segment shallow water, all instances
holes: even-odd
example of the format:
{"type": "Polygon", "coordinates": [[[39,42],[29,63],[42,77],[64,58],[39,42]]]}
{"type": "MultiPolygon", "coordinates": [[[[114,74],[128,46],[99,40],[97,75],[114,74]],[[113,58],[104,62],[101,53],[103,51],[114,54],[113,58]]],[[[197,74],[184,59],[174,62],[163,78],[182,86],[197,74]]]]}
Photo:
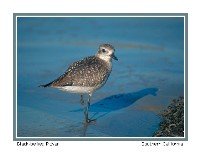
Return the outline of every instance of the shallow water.
{"type": "Polygon", "coordinates": [[[160,120],[157,114],[161,110],[167,106],[171,99],[184,95],[184,19],[175,17],[171,18],[166,17],[160,18],[100,18],[54,18],[20,17],[17,21],[17,104],[17,137],[73,137],[77,136],[96,137],[151,137],[152,134],[158,127],[160,120]],[[84,117],[81,107],[79,95],[66,93],[50,88],[39,88],[38,85],[47,83],[55,79],[65,71],[72,62],[95,54],[101,43],[110,43],[115,47],[117,56],[120,61],[113,61],[113,70],[105,86],[93,94],[89,116],[96,119],[96,123],[92,125],[87,126],[83,125],[84,117]]]}

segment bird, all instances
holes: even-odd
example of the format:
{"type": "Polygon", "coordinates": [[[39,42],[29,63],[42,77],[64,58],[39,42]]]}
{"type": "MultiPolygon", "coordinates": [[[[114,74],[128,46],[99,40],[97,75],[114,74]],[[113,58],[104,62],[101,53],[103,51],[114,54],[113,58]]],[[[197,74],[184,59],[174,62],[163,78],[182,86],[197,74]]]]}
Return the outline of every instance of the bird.
{"type": "Polygon", "coordinates": [[[117,60],[118,62],[118,58],[115,55],[115,49],[111,44],[105,43],[107,44],[101,44],[98,49],[95,55],[86,57],[71,64],[65,72],[60,76],[56,79],[49,83],[42,85],[38,86],[41,87],[45,87],[43,88],[50,87],[55,88],[66,92],[80,94],[81,98],[80,101],[84,112],[85,118],[85,124],[90,123],[95,120],[93,120],[88,118],[88,111],[90,106],[91,98],[92,94],[97,90],[101,88],[106,82],[107,81],[112,70],[112,59],[117,60]],[[84,94],[88,94],[88,98],[87,107],[84,106],[84,102],[83,95],[86,95],[84,94]]]}

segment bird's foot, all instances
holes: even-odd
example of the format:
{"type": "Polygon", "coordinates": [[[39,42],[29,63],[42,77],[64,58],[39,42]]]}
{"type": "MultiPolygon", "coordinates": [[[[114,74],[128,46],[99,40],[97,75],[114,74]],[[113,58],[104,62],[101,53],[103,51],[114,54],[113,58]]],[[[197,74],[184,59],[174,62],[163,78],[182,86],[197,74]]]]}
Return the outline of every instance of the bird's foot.
{"type": "Polygon", "coordinates": [[[85,120],[85,124],[87,125],[90,124],[95,124],[96,123],[96,119],[89,119],[85,120]]]}

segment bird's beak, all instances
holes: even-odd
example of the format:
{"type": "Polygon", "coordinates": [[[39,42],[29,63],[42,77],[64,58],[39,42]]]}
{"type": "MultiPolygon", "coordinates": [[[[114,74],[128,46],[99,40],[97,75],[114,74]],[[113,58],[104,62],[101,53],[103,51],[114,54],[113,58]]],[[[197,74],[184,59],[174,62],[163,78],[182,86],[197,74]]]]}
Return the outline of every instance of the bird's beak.
{"type": "Polygon", "coordinates": [[[118,60],[118,58],[113,54],[112,53],[112,57],[114,60],[118,60]]]}

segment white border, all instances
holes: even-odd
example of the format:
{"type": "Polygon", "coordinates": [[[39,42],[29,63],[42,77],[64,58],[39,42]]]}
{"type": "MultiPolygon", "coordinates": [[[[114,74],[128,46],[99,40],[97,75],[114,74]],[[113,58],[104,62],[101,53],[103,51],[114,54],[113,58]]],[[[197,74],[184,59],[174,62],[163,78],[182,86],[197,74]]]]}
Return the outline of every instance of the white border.
{"type": "MultiPolygon", "coordinates": [[[[140,140],[141,141],[146,141],[146,140],[151,141],[154,139],[153,141],[165,141],[165,138],[167,142],[170,139],[174,139],[174,140],[178,139],[180,141],[182,138],[184,142],[186,137],[186,132],[184,132],[184,137],[17,137],[17,18],[20,17],[62,17],[72,17],[70,18],[79,17],[93,17],[97,18],[102,17],[108,18],[110,17],[114,18],[123,17],[138,17],[136,18],[143,17],[183,17],[184,19],[184,130],[186,127],[186,110],[185,105],[186,107],[185,91],[186,93],[185,86],[186,81],[185,74],[186,67],[185,58],[186,60],[185,54],[186,50],[185,52],[186,38],[185,40],[186,25],[185,16],[183,15],[178,15],[176,16],[172,15],[167,15],[165,14],[161,15],[152,16],[144,15],[134,15],[126,16],[128,15],[122,16],[124,15],[110,16],[104,15],[100,16],[90,15],[82,15],[84,16],[78,15],[65,15],[62,16],[58,15],[49,15],[51,16],[43,15],[19,15],[15,17],[16,23],[16,29],[15,27],[16,33],[16,39],[15,37],[16,43],[16,51],[16,64],[15,62],[16,68],[16,83],[15,81],[16,89],[16,103],[15,101],[16,109],[16,117],[15,134],[16,139],[20,139],[21,140],[26,139],[33,140],[35,139],[43,141],[43,139],[50,140],[54,139],[52,140],[59,139],[55,141],[65,140],[68,141],[72,140],[77,139],[76,141],[82,140],[91,141],[88,139],[101,141],[101,139],[105,141],[107,140],[105,139],[111,140],[120,141],[125,139],[133,141],[139,141],[136,139],[140,139],[140,140]],[[141,139],[145,139],[143,140],[141,140],[141,139]],[[118,139],[120,140],[115,140],[118,139]]],[[[154,13],[149,13],[152,14],[154,13]]],[[[188,133],[188,128],[187,131],[188,133]]]]}

